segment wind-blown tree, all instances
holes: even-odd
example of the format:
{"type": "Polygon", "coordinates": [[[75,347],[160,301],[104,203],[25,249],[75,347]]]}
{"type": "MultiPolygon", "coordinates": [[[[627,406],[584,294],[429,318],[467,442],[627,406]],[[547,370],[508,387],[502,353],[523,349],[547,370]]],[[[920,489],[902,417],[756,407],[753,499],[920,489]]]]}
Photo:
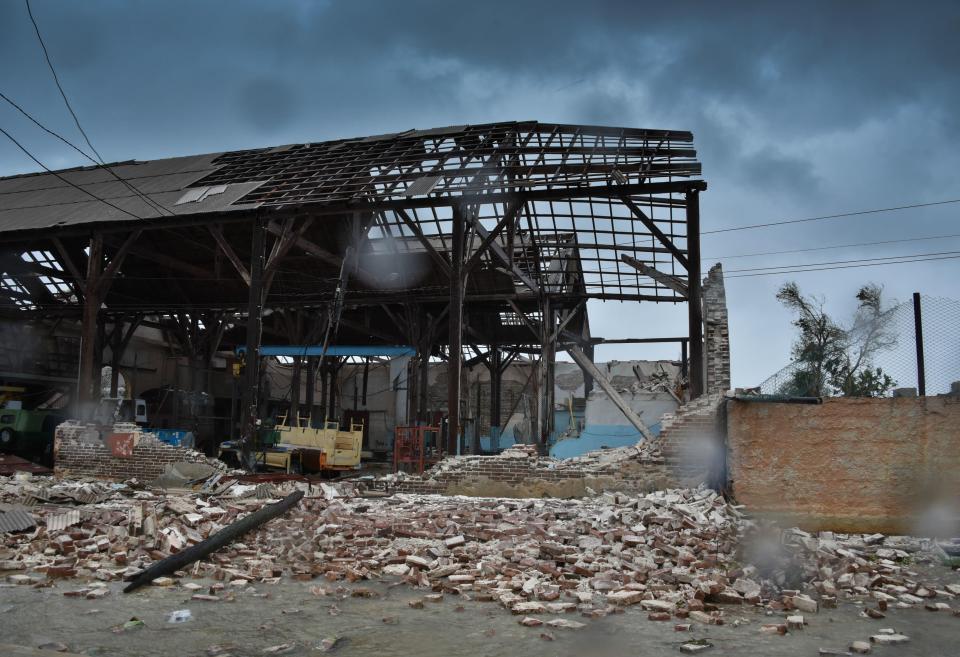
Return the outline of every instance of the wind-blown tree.
{"type": "Polygon", "coordinates": [[[895,384],[894,380],[879,368],[873,366],[873,358],[879,352],[890,348],[896,343],[896,337],[889,329],[890,313],[882,308],[882,288],[874,284],[865,285],[856,295],[859,302],[851,326],[844,327],[828,315],[823,308],[824,298],[804,295],[794,281],[783,285],[777,293],[777,299],[798,316],[793,322],[799,333],[792,347],[793,362],[796,366],[789,381],[778,391],[782,394],[805,396],[834,396],[869,397],[884,396],[895,384]]]}

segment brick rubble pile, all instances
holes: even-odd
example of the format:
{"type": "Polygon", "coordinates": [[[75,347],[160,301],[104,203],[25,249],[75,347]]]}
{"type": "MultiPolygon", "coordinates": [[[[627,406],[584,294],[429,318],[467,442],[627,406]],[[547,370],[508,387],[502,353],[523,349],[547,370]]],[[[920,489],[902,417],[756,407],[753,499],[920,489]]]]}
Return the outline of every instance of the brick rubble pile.
{"type": "MultiPolygon", "coordinates": [[[[864,601],[864,614],[877,619],[899,606],[949,611],[960,585],[925,582],[908,564],[922,555],[918,539],[875,536],[810,535],[795,529],[771,534],[707,488],[669,490],[640,495],[610,493],[577,500],[477,498],[401,495],[368,499],[351,495],[349,483],[311,489],[299,507],[165,582],[193,589],[198,599],[220,600],[231,587],[288,578],[360,584],[365,580],[398,578],[424,591],[455,592],[480,601],[493,601],[522,616],[572,612],[598,617],[629,605],[639,605],[655,620],[722,624],[729,606],[757,605],[775,612],[813,613],[842,599],[864,601]],[[205,593],[194,580],[207,577],[217,582],[205,593]]],[[[45,586],[62,577],[84,582],[66,593],[96,597],[109,593],[102,583],[119,580],[206,537],[287,490],[305,483],[234,487],[219,496],[191,493],[171,494],[113,486],[108,499],[68,508],[56,503],[30,507],[39,524],[30,531],[0,534],[0,575],[13,584],[45,586]]],[[[24,482],[0,478],[0,503],[23,501],[24,482]]],[[[764,631],[786,633],[787,624],[771,623],[764,631]]]]}

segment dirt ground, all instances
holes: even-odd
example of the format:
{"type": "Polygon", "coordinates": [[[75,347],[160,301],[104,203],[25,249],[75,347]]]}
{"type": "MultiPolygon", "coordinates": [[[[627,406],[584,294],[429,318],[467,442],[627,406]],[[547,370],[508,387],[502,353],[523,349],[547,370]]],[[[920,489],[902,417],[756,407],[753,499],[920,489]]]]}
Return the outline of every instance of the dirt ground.
{"type": "MultiPolygon", "coordinates": [[[[676,619],[666,622],[649,621],[637,605],[622,613],[591,620],[575,614],[540,616],[546,621],[562,617],[587,624],[579,630],[520,626],[519,618],[496,604],[469,601],[447,594],[441,602],[425,602],[422,609],[411,608],[407,602],[423,598],[424,592],[383,582],[363,585],[377,597],[363,598],[349,595],[359,584],[342,587],[334,595],[316,596],[310,590],[314,583],[285,581],[235,590],[235,601],[204,602],[191,600],[191,592],[181,588],[148,587],[129,595],[121,594],[122,583],[110,583],[111,594],[98,600],[64,597],[63,592],[81,587],[79,582],[60,582],[46,589],[4,585],[0,590],[0,642],[36,647],[49,642],[65,643],[74,653],[103,656],[184,657],[230,654],[239,657],[266,655],[269,648],[292,643],[288,651],[272,653],[299,656],[323,654],[325,638],[330,652],[339,655],[419,655],[426,657],[457,655],[506,656],[520,653],[530,657],[557,655],[599,656],[614,655],[679,655],[682,642],[705,638],[714,645],[702,654],[750,656],[791,655],[815,656],[820,648],[843,652],[853,640],[865,640],[881,628],[893,628],[910,636],[909,644],[874,647],[874,654],[902,657],[956,657],[960,652],[960,616],[917,609],[891,609],[884,620],[859,618],[857,604],[842,602],[839,608],[804,615],[808,626],[783,636],[760,633],[760,624],[781,621],[784,614],[769,617],[760,609],[726,606],[724,626],[694,624],[690,632],[675,632],[676,619]],[[168,621],[171,612],[189,609],[190,619],[176,624],[168,621]],[[134,617],[143,620],[144,626],[126,631],[113,631],[134,617]]],[[[938,566],[932,576],[943,582],[960,582],[959,574],[938,566]]]]}

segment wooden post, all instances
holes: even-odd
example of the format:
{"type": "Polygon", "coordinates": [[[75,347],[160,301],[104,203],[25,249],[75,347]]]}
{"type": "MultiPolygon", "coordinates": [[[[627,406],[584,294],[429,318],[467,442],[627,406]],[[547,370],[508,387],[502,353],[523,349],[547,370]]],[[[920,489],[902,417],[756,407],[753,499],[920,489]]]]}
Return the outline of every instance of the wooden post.
{"type": "Polygon", "coordinates": [[[338,357],[328,358],[329,362],[328,368],[329,378],[329,384],[328,389],[329,397],[326,417],[336,419],[337,399],[337,390],[339,363],[338,357]]]}
{"type": "Polygon", "coordinates": [[[448,429],[447,454],[456,454],[460,430],[460,403],[462,360],[463,289],[463,270],[465,223],[464,211],[459,205],[452,208],[452,240],[449,321],[448,399],[448,429]]]}
{"type": "Polygon", "coordinates": [[[917,364],[918,395],[922,397],[926,395],[925,379],[925,369],[922,322],[921,303],[921,296],[919,292],[913,293],[913,299],[915,326],[915,337],[917,364]]]}
{"type": "Polygon", "coordinates": [[[260,354],[262,329],[263,297],[263,273],[265,262],[265,227],[264,220],[258,216],[253,224],[250,271],[251,280],[249,290],[246,335],[246,353],[245,382],[241,407],[242,421],[241,439],[242,465],[250,462],[252,444],[256,433],[259,410],[260,354]]]}
{"type": "Polygon", "coordinates": [[[302,358],[296,355],[293,359],[291,376],[290,403],[288,418],[288,425],[295,426],[299,426],[300,395],[302,367],[302,358]]]}
{"type": "Polygon", "coordinates": [[[702,309],[701,276],[699,194],[698,190],[691,190],[686,193],[687,248],[688,272],[688,313],[690,361],[689,365],[690,399],[698,398],[704,391],[704,363],[702,309]]]}
{"type": "Polygon", "coordinates": [[[555,388],[554,384],[555,374],[555,352],[556,338],[555,334],[556,323],[553,309],[549,298],[544,298],[542,309],[543,342],[541,354],[541,362],[543,369],[543,378],[541,415],[542,413],[540,444],[545,449],[555,424],[555,411],[554,406],[555,388]]]}
{"type": "Polygon", "coordinates": [[[77,414],[81,419],[92,419],[99,395],[96,391],[99,387],[99,376],[97,376],[97,385],[94,387],[94,371],[97,360],[96,350],[99,312],[102,301],[100,290],[100,277],[103,270],[103,239],[101,234],[95,233],[90,239],[84,298],[81,322],[81,344],[78,383],[77,414]]]}
{"type": "MultiPolygon", "coordinates": [[[[588,399],[590,394],[592,391],[594,382],[591,374],[585,369],[581,368],[584,386],[584,400],[588,399]]],[[[590,362],[594,362],[595,356],[595,348],[593,344],[589,344],[584,346],[583,350],[590,362]]]]}
{"type": "Polygon", "coordinates": [[[491,349],[490,360],[488,367],[491,379],[490,384],[490,441],[491,451],[495,453],[499,451],[499,439],[501,431],[501,386],[502,376],[501,351],[497,345],[493,345],[491,349]]]}
{"type": "Polygon", "coordinates": [[[307,362],[306,377],[305,403],[308,415],[312,420],[315,410],[315,394],[317,367],[316,366],[316,359],[308,356],[305,357],[307,362]]]}

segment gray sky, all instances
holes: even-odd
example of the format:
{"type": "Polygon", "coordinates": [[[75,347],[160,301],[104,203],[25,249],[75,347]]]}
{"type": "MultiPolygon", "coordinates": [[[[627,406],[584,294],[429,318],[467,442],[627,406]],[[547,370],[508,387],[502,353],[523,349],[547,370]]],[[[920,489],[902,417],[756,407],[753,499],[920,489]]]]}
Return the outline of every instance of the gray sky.
{"type": "MultiPolygon", "coordinates": [[[[455,124],[524,119],[692,130],[710,189],[702,196],[702,230],[867,209],[960,198],[960,154],[960,4],[953,2],[662,3],[620,2],[381,1],[157,2],[32,0],[34,11],[64,86],[95,146],[107,160],[143,159],[345,137],[455,124]]],[[[867,280],[882,283],[890,300],[907,300],[913,291],[959,299],[960,259],[728,280],[734,385],[755,385],[789,361],[790,317],[773,298],[778,286],[793,277],[806,290],[827,296],[827,307],[842,317],[853,311],[855,291],[867,280]]],[[[960,233],[960,203],[920,209],[703,236],[704,268],[723,256],[960,233]]],[[[80,139],[50,77],[22,1],[0,2],[0,89],[68,138],[80,139]]],[[[663,336],[684,333],[684,308],[608,303],[591,306],[593,334],[608,337],[663,336]]],[[[943,239],[749,258],[722,259],[725,270],[937,252],[960,251],[960,238],[943,239]]],[[[0,122],[50,167],[75,166],[86,162],[3,105],[0,122]]],[[[598,349],[598,359],[676,356],[671,349],[613,346],[598,349]]],[[[0,144],[0,176],[34,170],[36,166],[4,140],[0,144]]]]}

